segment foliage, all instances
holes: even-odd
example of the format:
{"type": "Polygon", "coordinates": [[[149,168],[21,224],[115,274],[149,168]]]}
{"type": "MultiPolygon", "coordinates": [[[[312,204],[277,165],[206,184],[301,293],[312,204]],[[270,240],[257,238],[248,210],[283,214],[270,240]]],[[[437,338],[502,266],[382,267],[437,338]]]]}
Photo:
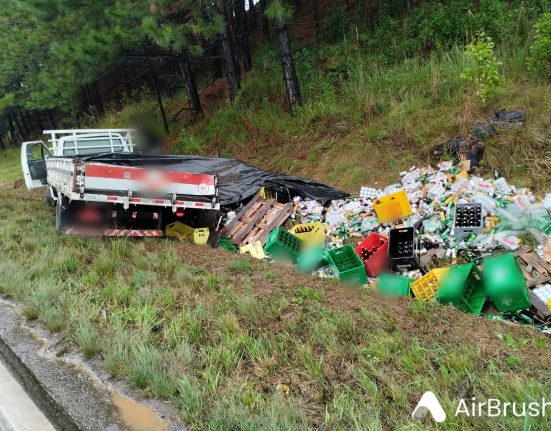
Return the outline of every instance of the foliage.
{"type": "Polygon", "coordinates": [[[530,59],[530,67],[532,72],[537,75],[546,78],[551,78],[551,13],[546,13],[535,23],[535,32],[534,41],[530,49],[531,56],[530,59]]]}
{"type": "Polygon", "coordinates": [[[142,52],[145,47],[152,46],[156,51],[165,50],[181,56],[182,52],[193,55],[203,55],[199,40],[215,36],[221,24],[206,3],[199,5],[192,0],[160,1],[156,5],[147,0],[140,0],[135,2],[102,0],[79,3],[68,0],[49,2],[38,0],[6,0],[0,12],[0,38],[3,48],[0,54],[0,114],[16,108],[23,108],[27,110],[58,110],[73,119],[80,117],[83,106],[83,87],[95,81],[117,65],[129,53],[142,52]],[[175,9],[185,11],[184,16],[174,20],[169,12],[175,9]]]}
{"type": "MultiPolygon", "coordinates": [[[[80,3],[69,0],[5,0],[0,15],[0,38],[3,47],[0,54],[0,133],[8,131],[6,115],[15,112],[39,112],[48,111],[60,113],[72,122],[82,121],[87,104],[84,95],[86,85],[96,82],[130,58],[142,57],[144,47],[155,55],[196,57],[205,60],[212,58],[212,53],[204,52],[223,29],[223,22],[212,1],[199,2],[192,0],[139,0],[135,2],[102,0],[80,3]]],[[[433,0],[414,2],[407,18],[403,0],[382,2],[349,2],[348,6],[332,6],[320,16],[322,40],[337,46],[343,41],[354,40],[358,51],[369,56],[372,61],[389,65],[435,52],[442,52],[464,44],[475,34],[483,32],[495,41],[497,52],[506,46],[519,53],[529,45],[535,31],[530,68],[536,75],[548,75],[548,26],[542,13],[551,10],[551,0],[520,1],[480,0],[433,0]],[[534,28],[534,22],[540,17],[538,24],[534,28]]],[[[282,0],[271,0],[265,12],[270,21],[280,17],[290,25],[296,10],[300,13],[304,5],[282,0]]],[[[514,59],[502,58],[514,68],[514,76],[519,78],[526,69],[525,58],[518,54],[514,59]]],[[[347,58],[332,65],[332,79],[347,79],[346,68],[349,57],[346,53],[347,58]]],[[[331,92],[323,79],[310,87],[318,87],[328,98],[331,92]]],[[[308,82],[320,72],[316,70],[304,78],[299,67],[299,80],[308,82]]],[[[207,83],[211,81],[201,78],[209,74],[201,73],[197,81],[207,83]]],[[[196,62],[204,73],[207,61],[196,62]]],[[[270,43],[262,43],[258,49],[262,49],[270,43]]],[[[301,26],[314,24],[299,22],[301,26]]],[[[335,57],[343,55],[335,50],[335,57]]]]}
{"type": "Polygon", "coordinates": [[[283,0],[272,0],[269,5],[266,9],[265,14],[268,19],[273,20],[277,20],[279,19],[288,22],[292,19],[294,10],[294,8],[283,0]]]}
{"type": "Polygon", "coordinates": [[[474,86],[475,94],[480,98],[483,103],[487,103],[495,93],[497,88],[503,81],[503,77],[500,71],[502,63],[497,60],[494,50],[495,46],[491,38],[482,33],[477,36],[475,40],[467,45],[465,51],[467,57],[471,60],[472,64],[464,70],[460,77],[474,86]]]}

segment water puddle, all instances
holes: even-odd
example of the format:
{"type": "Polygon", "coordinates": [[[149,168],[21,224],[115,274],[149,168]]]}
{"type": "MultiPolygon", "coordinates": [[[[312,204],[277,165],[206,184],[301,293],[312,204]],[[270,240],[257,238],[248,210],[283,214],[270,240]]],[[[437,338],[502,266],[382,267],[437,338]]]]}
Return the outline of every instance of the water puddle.
{"type": "Polygon", "coordinates": [[[145,405],[139,404],[116,391],[113,391],[111,395],[113,404],[117,410],[118,417],[125,427],[127,429],[131,431],[167,431],[168,429],[167,425],[162,421],[152,409],[145,405]]]}

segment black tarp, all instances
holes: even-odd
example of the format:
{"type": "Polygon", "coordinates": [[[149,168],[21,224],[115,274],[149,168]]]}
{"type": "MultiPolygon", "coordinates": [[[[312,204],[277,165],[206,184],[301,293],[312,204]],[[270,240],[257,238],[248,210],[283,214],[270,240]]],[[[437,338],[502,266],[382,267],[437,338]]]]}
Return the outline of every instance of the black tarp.
{"type": "Polygon", "coordinates": [[[82,160],[129,166],[154,166],[184,172],[203,174],[218,175],[220,194],[220,202],[222,206],[230,206],[245,200],[257,193],[261,187],[276,188],[287,190],[290,197],[299,196],[317,201],[324,205],[332,200],[344,198],[347,194],[321,183],[315,181],[278,173],[270,173],[254,167],[236,159],[224,158],[214,158],[195,156],[171,156],[149,155],[137,153],[110,153],[106,154],[86,157],[82,160]]]}
{"type": "Polygon", "coordinates": [[[482,159],[484,148],[483,142],[495,135],[498,135],[498,129],[524,125],[525,115],[524,111],[507,111],[502,109],[495,112],[495,117],[487,123],[478,125],[471,130],[468,136],[461,136],[450,140],[445,143],[437,145],[433,150],[433,155],[437,158],[441,158],[445,153],[458,159],[463,155],[471,162],[471,168],[478,168],[482,159]]]}

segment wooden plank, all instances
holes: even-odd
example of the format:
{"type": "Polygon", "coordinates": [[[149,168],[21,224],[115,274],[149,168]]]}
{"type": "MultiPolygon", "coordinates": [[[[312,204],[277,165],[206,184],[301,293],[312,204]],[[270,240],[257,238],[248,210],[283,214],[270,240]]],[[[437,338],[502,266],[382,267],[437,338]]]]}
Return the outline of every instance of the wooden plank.
{"type": "Polygon", "coordinates": [[[251,199],[248,204],[243,207],[232,221],[222,229],[221,234],[222,236],[226,236],[228,231],[229,231],[236,222],[240,220],[243,215],[247,212],[250,207],[256,203],[260,198],[258,194],[251,199]]]}
{"type": "Polygon", "coordinates": [[[288,202],[280,212],[278,216],[273,219],[264,229],[260,236],[259,235],[258,240],[264,245],[267,239],[270,232],[277,227],[284,223],[287,218],[291,215],[292,209],[292,203],[288,202]]]}
{"type": "Polygon", "coordinates": [[[255,226],[259,220],[261,220],[270,210],[275,201],[273,198],[269,200],[264,202],[262,206],[256,211],[254,215],[246,225],[246,226],[237,233],[232,237],[232,242],[236,243],[240,243],[243,239],[247,237],[247,236],[255,226]]]}
{"type": "Polygon", "coordinates": [[[525,277],[528,288],[532,288],[538,285],[548,283],[546,282],[551,282],[551,265],[548,264],[535,253],[525,246],[515,253],[519,265],[525,277]]]}
{"type": "MultiPolygon", "coordinates": [[[[280,217],[283,206],[279,203],[278,206],[272,209],[268,212],[264,218],[257,223],[257,229],[249,235],[246,239],[246,241],[251,243],[256,242],[264,231],[272,222],[280,217]]],[[[272,230],[269,230],[268,232],[268,233],[272,230]]]]}
{"type": "Polygon", "coordinates": [[[264,207],[262,202],[257,202],[251,206],[247,212],[242,217],[227,233],[227,236],[234,238],[240,231],[247,228],[253,215],[262,208],[264,207]]]}
{"type": "Polygon", "coordinates": [[[266,241],[268,236],[271,231],[282,224],[291,215],[292,209],[292,203],[283,204],[279,203],[274,199],[264,200],[257,194],[250,202],[241,209],[232,222],[222,229],[221,235],[230,237],[232,243],[240,246],[260,240],[263,245],[266,241]]]}

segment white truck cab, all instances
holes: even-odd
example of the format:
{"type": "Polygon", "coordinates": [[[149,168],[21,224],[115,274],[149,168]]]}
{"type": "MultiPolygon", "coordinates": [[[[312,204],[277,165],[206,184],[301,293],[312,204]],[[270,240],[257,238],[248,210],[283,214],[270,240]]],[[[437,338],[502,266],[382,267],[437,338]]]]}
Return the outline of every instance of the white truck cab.
{"type": "Polygon", "coordinates": [[[48,140],[49,145],[42,141],[30,141],[22,143],[21,152],[21,162],[25,184],[28,189],[32,189],[47,186],[46,159],[51,156],[62,157],[74,157],[105,153],[128,152],[134,152],[133,137],[134,129],[73,129],[71,130],[47,130],[42,133],[51,136],[48,140]]]}

